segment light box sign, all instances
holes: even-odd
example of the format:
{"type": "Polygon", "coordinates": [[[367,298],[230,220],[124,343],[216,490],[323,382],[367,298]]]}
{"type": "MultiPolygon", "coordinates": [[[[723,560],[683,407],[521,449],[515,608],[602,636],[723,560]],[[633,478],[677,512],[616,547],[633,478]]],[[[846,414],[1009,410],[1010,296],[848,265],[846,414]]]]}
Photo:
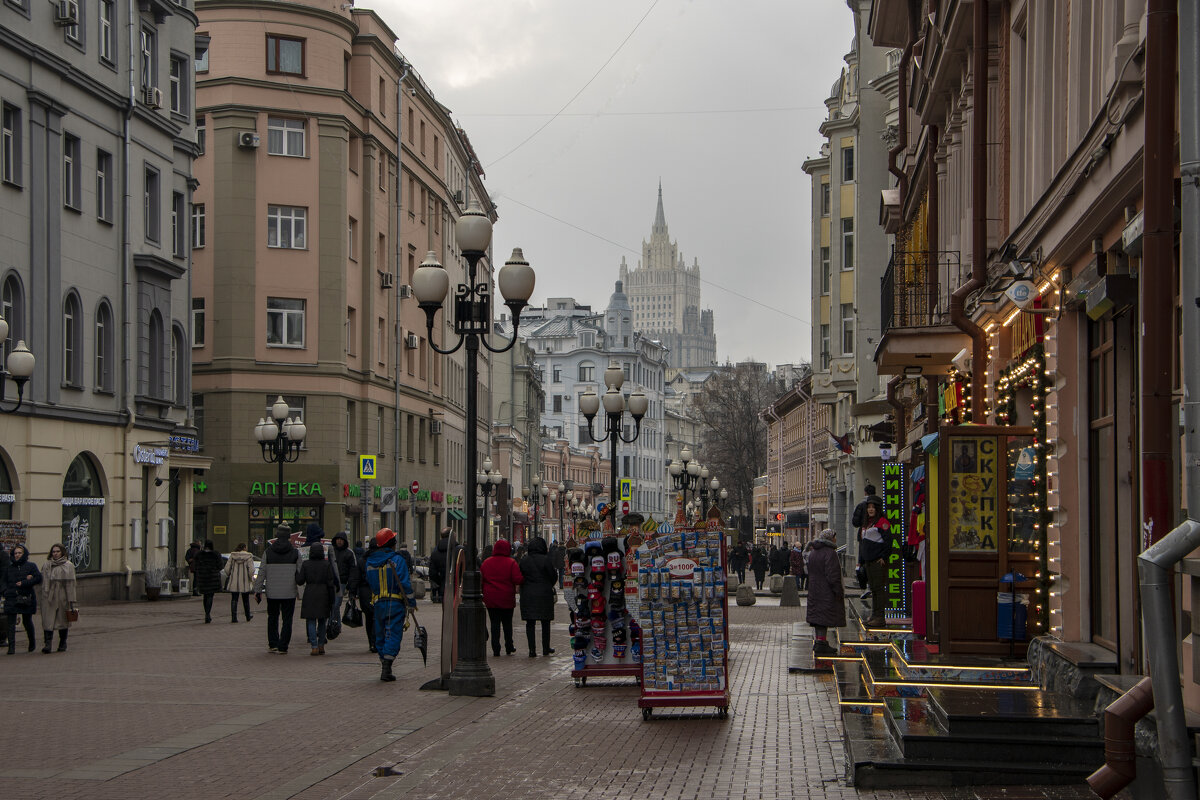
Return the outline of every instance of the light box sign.
{"type": "Polygon", "coordinates": [[[903,556],[902,546],[906,541],[907,478],[905,465],[899,462],[883,462],[883,512],[889,523],[890,537],[890,547],[886,562],[885,584],[885,616],[906,617],[910,614],[908,594],[906,588],[908,584],[907,565],[903,556]]]}

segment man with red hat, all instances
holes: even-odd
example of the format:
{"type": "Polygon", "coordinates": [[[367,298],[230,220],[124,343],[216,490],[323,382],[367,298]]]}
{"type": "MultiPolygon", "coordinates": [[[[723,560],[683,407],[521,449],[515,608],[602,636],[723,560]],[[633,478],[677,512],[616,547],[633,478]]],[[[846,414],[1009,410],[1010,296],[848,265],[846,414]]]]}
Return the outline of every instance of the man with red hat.
{"type": "Polygon", "coordinates": [[[399,651],[408,607],[415,603],[407,562],[396,550],[396,533],[388,528],[383,528],[375,535],[375,548],[366,556],[367,580],[371,590],[374,613],[376,645],[381,662],[381,681],[396,681],[392,671],[392,663],[399,651]]]}

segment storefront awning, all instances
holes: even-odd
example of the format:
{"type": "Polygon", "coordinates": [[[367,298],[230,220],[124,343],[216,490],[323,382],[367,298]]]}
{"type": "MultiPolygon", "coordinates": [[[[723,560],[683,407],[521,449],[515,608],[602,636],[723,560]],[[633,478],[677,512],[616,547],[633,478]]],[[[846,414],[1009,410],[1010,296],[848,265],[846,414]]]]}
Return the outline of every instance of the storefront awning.
{"type": "Polygon", "coordinates": [[[448,519],[461,521],[466,520],[466,513],[457,509],[447,509],[447,515],[448,519]]]}

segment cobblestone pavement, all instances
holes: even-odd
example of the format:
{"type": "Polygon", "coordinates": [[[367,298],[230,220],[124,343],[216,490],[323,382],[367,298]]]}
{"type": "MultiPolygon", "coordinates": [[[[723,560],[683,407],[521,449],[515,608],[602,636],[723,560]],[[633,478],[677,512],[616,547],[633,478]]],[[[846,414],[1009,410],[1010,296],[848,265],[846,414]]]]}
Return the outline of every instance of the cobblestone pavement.
{"type": "MultiPolygon", "coordinates": [[[[66,653],[0,655],[3,684],[4,759],[0,772],[5,796],[30,800],[42,798],[134,798],[282,800],[429,798],[564,800],[588,798],[908,798],[948,800],[1018,800],[1090,797],[1083,787],[875,791],[861,793],[844,783],[839,726],[827,677],[787,674],[788,627],[801,610],[770,604],[731,609],[733,702],[729,719],[662,708],[646,723],[636,705],[637,689],[632,682],[592,680],[581,690],[571,682],[564,605],[559,605],[553,657],[530,659],[518,620],[518,655],[491,660],[498,691],[493,698],[455,698],[417,688],[436,674],[438,642],[432,640],[426,669],[406,638],[393,685],[378,682],[378,663],[367,651],[362,630],[346,630],[323,657],[310,657],[300,619],[287,657],[266,653],[265,605],[250,623],[229,624],[225,597],[219,597],[212,624],[203,624],[199,600],[188,599],[84,608],[66,653]]],[[[438,610],[424,602],[419,613],[436,640],[438,610]]]]}

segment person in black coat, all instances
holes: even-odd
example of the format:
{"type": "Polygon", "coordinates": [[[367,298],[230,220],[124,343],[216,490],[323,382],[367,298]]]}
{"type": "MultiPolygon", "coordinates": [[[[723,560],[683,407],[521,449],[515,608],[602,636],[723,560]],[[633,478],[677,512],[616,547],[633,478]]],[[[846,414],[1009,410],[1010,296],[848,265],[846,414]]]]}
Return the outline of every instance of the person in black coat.
{"type": "MultiPolygon", "coordinates": [[[[4,543],[0,543],[0,585],[2,585],[4,573],[7,568],[11,563],[11,559],[3,544],[4,543]]],[[[0,624],[0,646],[6,645],[8,638],[8,630],[6,624],[0,624]]],[[[2,597],[0,597],[0,604],[2,604],[2,597]]]]}
{"type": "Polygon", "coordinates": [[[760,546],[754,547],[751,558],[751,568],[754,574],[756,586],[756,590],[762,590],[768,566],[768,557],[767,552],[760,546]]]}
{"type": "Polygon", "coordinates": [[[339,532],[333,536],[330,550],[328,556],[337,575],[339,586],[330,618],[341,620],[342,604],[349,586],[351,574],[356,567],[356,560],[354,552],[350,548],[346,534],[339,532]]]}
{"type": "Polygon", "coordinates": [[[324,546],[319,543],[309,545],[309,558],[301,565],[296,584],[305,586],[301,607],[301,617],[306,620],[308,637],[312,656],[324,654],[324,646],[326,642],[326,626],[333,609],[334,600],[339,588],[337,573],[330,561],[325,558],[324,546]]]}
{"type": "Polygon", "coordinates": [[[429,572],[431,595],[431,599],[435,604],[442,601],[448,556],[450,527],[442,528],[439,539],[429,560],[429,572]]]}
{"type": "Polygon", "coordinates": [[[221,554],[215,551],[213,541],[207,540],[203,549],[194,556],[195,586],[198,592],[202,595],[205,618],[205,623],[211,623],[211,612],[215,594],[222,590],[221,572],[224,566],[224,559],[221,554]]]}
{"type": "Polygon", "coordinates": [[[198,541],[192,541],[185,553],[184,559],[189,571],[191,578],[191,592],[192,596],[200,595],[196,588],[195,581],[195,556],[203,549],[198,541]]]}
{"type": "Polygon", "coordinates": [[[549,655],[555,652],[550,646],[550,624],[554,617],[556,586],[558,574],[550,559],[545,540],[539,536],[528,541],[526,554],[520,559],[519,566],[524,580],[520,587],[520,600],[521,618],[526,621],[526,631],[530,657],[536,657],[535,635],[537,623],[541,622],[542,655],[549,655]]]}
{"type": "MultiPolygon", "coordinates": [[[[360,546],[354,549],[356,561],[354,570],[351,574],[348,590],[352,598],[352,601],[356,601],[363,614],[363,620],[370,653],[377,653],[375,637],[374,614],[371,589],[366,579],[366,550],[360,546]]],[[[370,539],[371,549],[375,547],[374,539],[370,539]]]]}
{"type": "Polygon", "coordinates": [[[745,583],[745,573],[750,560],[750,553],[745,543],[740,541],[729,551],[729,566],[731,571],[737,574],[739,583],[745,583]]]}
{"type": "Polygon", "coordinates": [[[548,554],[552,565],[556,569],[558,586],[562,588],[564,584],[565,562],[565,550],[555,539],[549,546],[548,554]]]}
{"type": "Polygon", "coordinates": [[[32,616],[37,612],[37,595],[34,588],[42,582],[42,576],[36,565],[29,560],[27,550],[24,545],[17,544],[12,550],[11,561],[0,573],[0,594],[3,598],[4,610],[7,620],[8,654],[14,654],[15,650],[16,622],[18,615],[22,617],[23,625],[28,637],[28,651],[32,652],[36,647],[32,616]]]}
{"type": "Polygon", "coordinates": [[[789,558],[789,552],[787,548],[772,546],[769,557],[769,564],[770,574],[787,575],[790,569],[789,558]]]}

